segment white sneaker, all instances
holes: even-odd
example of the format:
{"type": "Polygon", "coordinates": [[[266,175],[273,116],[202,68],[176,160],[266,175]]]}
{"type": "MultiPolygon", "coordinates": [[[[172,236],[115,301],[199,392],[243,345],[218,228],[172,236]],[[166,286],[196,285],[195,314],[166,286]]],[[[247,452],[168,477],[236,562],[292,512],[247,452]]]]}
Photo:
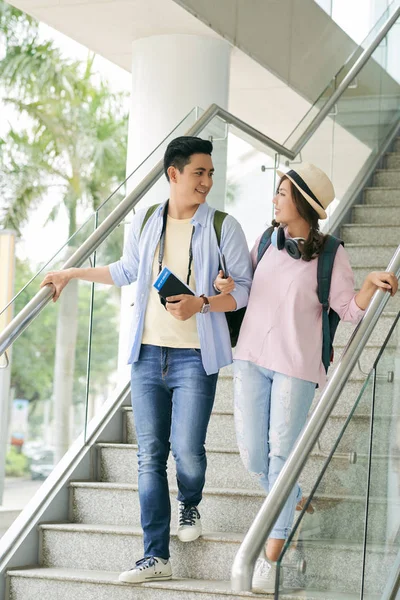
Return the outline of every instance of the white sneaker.
{"type": "Polygon", "coordinates": [[[201,518],[196,506],[185,506],[184,502],[179,502],[179,525],[177,531],[177,535],[180,541],[185,542],[190,542],[196,540],[202,533],[201,518]]]}
{"type": "Polygon", "coordinates": [[[124,572],[119,575],[119,581],[129,583],[141,583],[154,580],[167,580],[172,578],[172,573],[171,564],[169,560],[165,562],[163,559],[156,557],[145,557],[138,561],[132,569],[124,572]]]}
{"type": "MultiPolygon", "coordinates": [[[[252,591],[256,593],[275,592],[275,585],[277,570],[276,563],[271,563],[262,558],[259,558],[256,563],[253,576],[252,585],[252,591]]],[[[281,571],[280,576],[280,585],[282,585],[283,575],[281,571]]]]}

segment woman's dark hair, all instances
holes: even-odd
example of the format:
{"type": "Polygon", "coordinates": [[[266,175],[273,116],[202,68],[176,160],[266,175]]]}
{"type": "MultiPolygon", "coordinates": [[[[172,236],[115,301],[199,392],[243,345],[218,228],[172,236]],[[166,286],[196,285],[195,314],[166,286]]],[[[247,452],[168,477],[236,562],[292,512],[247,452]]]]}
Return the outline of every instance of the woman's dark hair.
{"type": "MultiPolygon", "coordinates": [[[[283,176],[279,182],[277,190],[279,190],[280,185],[284,180],[288,180],[291,188],[291,192],[294,203],[299,214],[310,226],[310,232],[305,242],[299,245],[302,253],[302,259],[308,262],[317,257],[321,253],[325,240],[325,236],[319,231],[319,218],[318,214],[314,209],[307,201],[299,191],[286,176],[283,176]]],[[[275,228],[280,224],[273,219],[272,224],[275,228]]]]}
{"type": "Polygon", "coordinates": [[[185,166],[190,163],[190,157],[194,154],[206,154],[211,155],[213,150],[213,144],[209,141],[198,137],[190,136],[181,136],[171,141],[168,145],[164,155],[164,172],[169,182],[168,170],[169,166],[173,166],[182,172],[185,166]]]}

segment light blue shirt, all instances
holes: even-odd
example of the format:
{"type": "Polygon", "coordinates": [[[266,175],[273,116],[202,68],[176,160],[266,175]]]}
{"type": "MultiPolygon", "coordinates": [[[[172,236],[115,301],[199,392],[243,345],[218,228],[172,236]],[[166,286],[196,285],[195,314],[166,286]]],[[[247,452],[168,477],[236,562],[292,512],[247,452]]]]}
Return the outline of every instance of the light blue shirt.
{"type": "MultiPolygon", "coordinates": [[[[124,246],[123,255],[119,261],[109,265],[111,276],[116,286],[122,286],[137,282],[137,290],[130,336],[128,365],[136,362],[139,356],[149,293],[152,283],[152,270],[155,253],[161,236],[165,203],[150,216],[141,233],[142,224],[148,209],[140,210],[133,218],[124,246]]],[[[196,283],[196,291],[198,295],[204,294],[208,297],[216,295],[213,284],[219,269],[219,250],[213,222],[215,210],[205,203],[199,206],[191,221],[195,229],[192,242],[193,254],[193,265],[196,283]]],[[[232,293],[239,309],[247,305],[252,279],[252,268],[250,256],[244,233],[240,225],[232,216],[228,215],[224,220],[221,233],[221,251],[225,257],[227,268],[235,283],[235,289],[232,293]]],[[[225,313],[212,312],[205,314],[196,313],[198,332],[204,369],[208,375],[215,373],[221,368],[232,363],[232,353],[228,328],[225,313]]]]}

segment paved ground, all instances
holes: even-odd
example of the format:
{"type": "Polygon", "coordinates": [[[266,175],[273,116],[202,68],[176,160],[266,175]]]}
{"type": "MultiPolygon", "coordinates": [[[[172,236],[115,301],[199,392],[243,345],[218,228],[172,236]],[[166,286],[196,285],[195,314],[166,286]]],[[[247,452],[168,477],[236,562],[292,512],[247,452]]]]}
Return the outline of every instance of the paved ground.
{"type": "Polygon", "coordinates": [[[5,533],[6,529],[10,526],[12,521],[15,516],[15,511],[21,511],[33,496],[43,482],[41,481],[33,481],[29,478],[11,478],[7,477],[5,481],[5,485],[3,498],[3,502],[0,506],[0,537],[5,533]]]}

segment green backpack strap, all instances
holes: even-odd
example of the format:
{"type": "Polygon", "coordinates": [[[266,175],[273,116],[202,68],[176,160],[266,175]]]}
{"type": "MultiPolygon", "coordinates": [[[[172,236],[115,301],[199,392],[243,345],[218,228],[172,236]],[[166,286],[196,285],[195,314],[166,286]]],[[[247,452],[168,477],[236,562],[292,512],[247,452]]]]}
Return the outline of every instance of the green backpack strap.
{"type": "Polygon", "coordinates": [[[154,213],[156,209],[160,206],[160,204],[157,204],[153,205],[148,208],[141,226],[140,232],[140,236],[146,224],[149,219],[154,213]]]}
{"type": "Polygon", "coordinates": [[[326,235],[323,248],[318,258],[317,275],[317,290],[318,298],[322,306],[322,330],[323,334],[322,347],[322,361],[327,372],[333,356],[333,341],[336,330],[340,320],[339,316],[329,305],[329,300],[332,272],[335,258],[337,250],[340,245],[344,245],[343,241],[331,235],[326,235]]]}
{"type": "Polygon", "coordinates": [[[220,249],[221,244],[222,228],[223,223],[227,215],[227,213],[217,210],[215,210],[214,215],[214,222],[213,220],[214,229],[216,234],[218,246],[220,249]]]}

